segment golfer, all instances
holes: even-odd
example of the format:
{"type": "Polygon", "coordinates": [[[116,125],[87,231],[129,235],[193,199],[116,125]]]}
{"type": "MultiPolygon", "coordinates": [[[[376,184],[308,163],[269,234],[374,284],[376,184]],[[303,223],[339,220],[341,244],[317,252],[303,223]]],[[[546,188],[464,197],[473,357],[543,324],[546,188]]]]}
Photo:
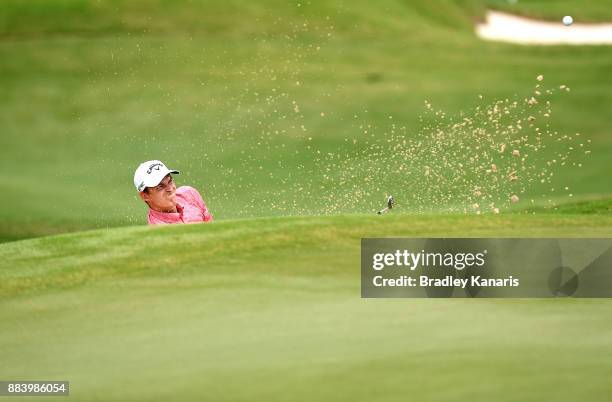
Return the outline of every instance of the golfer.
{"type": "Polygon", "coordinates": [[[134,184],[141,198],[149,206],[148,217],[149,225],[164,224],[210,222],[213,218],[202,198],[196,189],[188,186],[182,186],[177,189],[171,174],[179,174],[179,171],[168,169],[164,163],[158,160],[152,160],[143,163],[137,168],[134,177],[134,184]]]}

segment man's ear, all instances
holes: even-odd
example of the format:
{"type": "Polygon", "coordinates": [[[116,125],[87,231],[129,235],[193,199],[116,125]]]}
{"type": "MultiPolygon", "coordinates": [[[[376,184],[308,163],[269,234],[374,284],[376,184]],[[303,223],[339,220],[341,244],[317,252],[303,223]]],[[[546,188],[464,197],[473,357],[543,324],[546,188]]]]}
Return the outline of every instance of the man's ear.
{"type": "Polygon", "coordinates": [[[146,203],[147,203],[150,198],[150,194],[147,194],[149,193],[142,191],[144,192],[139,192],[139,195],[142,200],[146,203]]]}

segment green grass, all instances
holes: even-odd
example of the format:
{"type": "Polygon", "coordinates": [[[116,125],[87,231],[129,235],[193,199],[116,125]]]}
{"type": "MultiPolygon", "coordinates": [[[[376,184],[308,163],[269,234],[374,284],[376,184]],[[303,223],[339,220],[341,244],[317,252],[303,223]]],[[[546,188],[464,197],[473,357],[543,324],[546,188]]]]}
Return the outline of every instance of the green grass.
{"type": "MultiPolygon", "coordinates": [[[[143,160],[158,158],[183,171],[177,182],[198,187],[217,219],[322,214],[328,210],[322,195],[341,197],[336,213],[366,213],[378,207],[388,191],[407,201],[410,188],[400,179],[375,187],[356,176],[343,186],[326,187],[319,154],[367,151],[352,162],[356,166],[373,155],[364,144],[385,140],[393,122],[410,137],[424,129],[418,119],[426,99],[453,115],[494,99],[520,97],[532,91],[535,75],[544,74],[547,85],[568,84],[573,92],[554,99],[551,129],[592,140],[593,153],[580,167],[559,170],[556,188],[569,187],[576,198],[598,198],[612,194],[609,176],[612,147],[609,122],[611,47],[525,47],[480,42],[473,34],[473,22],[483,17],[485,1],[412,2],[336,2],[292,4],[281,2],[177,2],[9,1],[0,4],[0,120],[0,166],[5,208],[0,209],[0,241],[92,228],[144,224],[146,211],[131,185],[133,170],[143,160]],[[352,197],[356,189],[367,192],[360,200],[352,197]]],[[[536,184],[522,198],[538,197],[550,189],[536,184]]],[[[551,19],[566,3],[549,2],[551,19]]],[[[369,173],[375,181],[382,181],[381,175],[369,173]]],[[[523,7],[529,13],[538,2],[523,7]]],[[[597,11],[602,20],[610,14],[597,11]]],[[[403,212],[415,212],[404,204],[403,212]]]]}
{"type": "Polygon", "coordinates": [[[612,214],[612,200],[604,198],[605,199],[594,199],[578,202],[568,202],[551,208],[551,207],[538,206],[525,209],[524,212],[541,213],[570,214],[595,214],[608,215],[612,214]]]}
{"type": "Polygon", "coordinates": [[[544,399],[605,401],[612,390],[608,378],[612,367],[607,357],[611,352],[609,315],[612,306],[608,300],[374,300],[360,299],[359,270],[359,238],[369,236],[585,236],[608,237],[612,234],[612,216],[536,214],[498,216],[415,216],[403,215],[249,219],[202,225],[125,228],[93,231],[0,244],[0,319],[3,329],[0,333],[0,379],[70,379],[72,400],[145,401],[180,400],[250,401],[282,399],[290,401],[323,400],[403,400],[407,394],[412,400],[537,401],[544,399]]]}
{"type": "Polygon", "coordinates": [[[519,2],[515,7],[501,1],[278,2],[27,0],[5,0],[0,3],[0,181],[3,198],[0,219],[0,269],[0,380],[54,379],[71,381],[71,399],[81,401],[276,401],[404,401],[538,401],[609,400],[612,367],[608,300],[364,300],[360,298],[359,247],[361,237],[418,236],[612,237],[609,104],[612,100],[611,47],[526,47],[480,42],[472,30],[488,6],[554,20],[567,13],[584,22],[612,20],[611,1],[571,3],[563,0],[519,2]],[[547,85],[568,84],[573,92],[554,98],[551,129],[591,139],[593,152],[579,168],[559,169],[553,195],[538,183],[521,197],[521,202],[497,215],[417,215],[408,201],[411,188],[394,175],[379,189],[357,174],[344,188],[326,189],[319,153],[362,153],[344,167],[355,170],[377,156],[367,142],[386,141],[394,123],[412,137],[437,120],[427,117],[420,123],[424,99],[454,115],[495,99],[527,96],[541,73],[547,85]],[[215,224],[145,227],[146,210],[131,186],[133,171],[142,160],[158,158],[183,171],[176,181],[199,188],[217,220],[215,224]],[[381,217],[372,215],[389,190],[398,200],[396,211],[381,217]],[[331,217],[324,200],[331,194],[341,201],[331,217]],[[76,231],[80,232],[9,242],[19,239],[76,231]],[[371,193],[352,199],[355,188],[371,193]]]}
{"type": "Polygon", "coordinates": [[[565,1],[521,1],[514,7],[500,1],[260,2],[166,1],[4,0],[0,8],[0,188],[0,241],[96,229],[0,244],[0,380],[54,379],[71,381],[71,398],[80,401],[264,401],[361,400],[476,401],[607,400],[611,390],[609,300],[364,300],[360,298],[359,247],[361,237],[406,236],[611,237],[610,115],[612,51],[609,47],[524,47],[478,41],[472,28],[489,6],[554,20],[567,13],[583,21],[612,20],[610,2],[582,2],[579,10],[565,1]],[[412,189],[394,176],[379,189],[356,174],[345,187],[325,188],[319,154],[363,152],[344,167],[350,172],[377,156],[367,144],[384,141],[395,123],[410,137],[437,121],[429,116],[419,123],[425,99],[453,115],[490,101],[529,94],[539,73],[548,85],[569,84],[572,94],[554,98],[551,130],[581,134],[593,151],[580,168],[559,169],[553,193],[538,183],[523,195],[519,204],[499,215],[414,214],[416,206],[406,202],[412,189]],[[158,158],[183,171],[176,181],[199,188],[217,220],[214,224],[144,227],[146,211],[131,185],[133,171],[140,161],[158,158]],[[389,190],[398,198],[397,210],[382,217],[371,215],[389,190]],[[342,201],[331,217],[325,200],[332,194],[342,201]],[[353,183],[370,194],[353,198],[353,183]]]}

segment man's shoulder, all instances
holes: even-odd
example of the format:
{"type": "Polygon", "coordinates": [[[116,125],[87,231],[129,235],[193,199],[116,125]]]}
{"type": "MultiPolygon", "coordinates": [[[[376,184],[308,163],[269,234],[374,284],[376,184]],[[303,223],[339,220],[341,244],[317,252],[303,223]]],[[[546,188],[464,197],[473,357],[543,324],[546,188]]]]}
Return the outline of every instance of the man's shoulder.
{"type": "Polygon", "coordinates": [[[198,205],[202,203],[200,193],[194,188],[190,186],[182,186],[177,188],[176,192],[177,196],[183,199],[192,204],[198,205]]]}
{"type": "Polygon", "coordinates": [[[197,190],[194,188],[190,186],[180,186],[182,187],[178,187],[176,191],[177,194],[188,194],[197,193],[199,194],[197,190]]]}

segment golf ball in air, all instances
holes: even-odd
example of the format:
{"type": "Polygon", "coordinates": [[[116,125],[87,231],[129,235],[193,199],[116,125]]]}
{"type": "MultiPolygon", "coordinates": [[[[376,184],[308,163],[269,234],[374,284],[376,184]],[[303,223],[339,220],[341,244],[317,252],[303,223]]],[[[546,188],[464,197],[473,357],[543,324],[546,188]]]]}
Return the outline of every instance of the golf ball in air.
{"type": "Polygon", "coordinates": [[[564,16],[562,20],[563,24],[566,26],[570,26],[573,22],[573,18],[570,16],[564,16]]]}

